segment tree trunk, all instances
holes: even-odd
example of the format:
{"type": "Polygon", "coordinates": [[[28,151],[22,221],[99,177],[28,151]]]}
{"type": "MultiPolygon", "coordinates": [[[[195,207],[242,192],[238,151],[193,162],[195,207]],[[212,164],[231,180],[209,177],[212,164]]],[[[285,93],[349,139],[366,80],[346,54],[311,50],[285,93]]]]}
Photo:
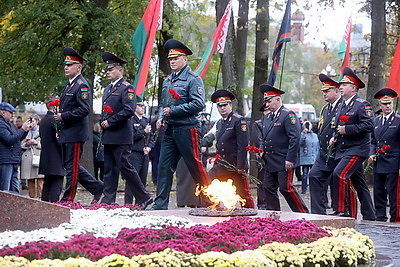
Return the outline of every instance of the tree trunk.
{"type": "Polygon", "coordinates": [[[386,44],[387,46],[386,28],[385,5],[386,1],[376,0],[370,0],[371,10],[371,20],[372,24],[371,29],[371,41],[370,64],[369,68],[368,79],[367,100],[371,102],[374,110],[378,110],[378,105],[373,101],[373,96],[377,91],[385,86],[385,77],[384,79],[386,56],[386,44]]]}
{"type": "MultiPolygon", "coordinates": [[[[88,129],[89,133],[89,140],[85,142],[80,162],[82,166],[92,174],[94,174],[93,144],[93,109],[89,114],[89,125],[88,129]]],[[[95,76],[95,61],[89,61],[86,66],[87,71],[84,72],[86,73],[85,77],[88,81],[91,89],[91,106],[93,106],[93,83],[95,76]]],[[[80,52],[85,53],[90,50],[94,41],[90,38],[86,38],[84,39],[82,43],[80,52]]],[[[108,7],[109,0],[96,0],[96,6],[104,10],[108,7]]],[[[87,33],[86,36],[101,36],[101,29],[96,30],[99,31],[92,35],[91,30],[89,24],[87,28],[84,32],[87,33]]],[[[92,13],[89,16],[89,21],[93,21],[103,16],[104,15],[92,13]]],[[[91,53],[96,53],[99,51],[91,51],[91,53]]]]}
{"type": "MultiPolygon", "coordinates": [[[[243,95],[241,91],[240,86],[238,82],[237,71],[237,66],[236,55],[235,51],[237,51],[236,46],[236,41],[234,27],[234,23],[233,16],[231,16],[230,22],[227,35],[224,53],[220,56],[222,68],[223,88],[231,91],[235,94],[237,101],[237,105],[235,109],[238,114],[243,114],[243,95]]],[[[217,24],[218,24],[225,10],[228,0],[217,0],[216,3],[217,24]]]]}
{"type": "MultiPolygon", "coordinates": [[[[255,62],[254,77],[252,107],[252,112],[250,125],[253,125],[256,120],[260,119],[262,114],[259,110],[263,102],[263,97],[259,90],[259,86],[263,83],[267,81],[268,73],[268,55],[269,33],[269,0],[257,0],[256,30],[256,39],[255,62]]],[[[250,172],[252,175],[257,176],[257,169],[255,165],[254,161],[252,161],[250,172]]],[[[252,133],[250,143],[254,144],[252,133]]]]}
{"type": "Polygon", "coordinates": [[[249,0],[239,0],[239,6],[237,24],[237,39],[238,71],[238,77],[240,89],[245,87],[245,72],[246,60],[247,42],[248,26],[248,22],[249,0]]]}

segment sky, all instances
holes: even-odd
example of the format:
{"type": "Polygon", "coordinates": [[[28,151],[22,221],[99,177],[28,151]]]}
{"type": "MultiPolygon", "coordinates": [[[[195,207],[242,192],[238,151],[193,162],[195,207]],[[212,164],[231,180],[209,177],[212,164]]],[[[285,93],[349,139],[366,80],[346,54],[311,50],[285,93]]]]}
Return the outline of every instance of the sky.
{"type": "MultiPolygon", "coordinates": [[[[313,7],[306,11],[302,6],[303,0],[297,0],[298,5],[292,3],[291,12],[292,14],[298,9],[304,13],[305,17],[304,25],[309,24],[305,29],[305,42],[321,47],[323,46],[321,42],[332,40],[339,42],[342,40],[349,17],[351,15],[353,24],[363,24],[363,33],[364,35],[371,32],[371,21],[367,13],[358,13],[358,11],[362,6],[361,1],[351,0],[346,0],[344,6],[344,7],[338,4],[333,8],[325,9],[320,7],[313,0],[313,7]]],[[[278,12],[272,7],[270,9],[271,15],[279,21],[283,19],[284,10],[278,12]]]]}

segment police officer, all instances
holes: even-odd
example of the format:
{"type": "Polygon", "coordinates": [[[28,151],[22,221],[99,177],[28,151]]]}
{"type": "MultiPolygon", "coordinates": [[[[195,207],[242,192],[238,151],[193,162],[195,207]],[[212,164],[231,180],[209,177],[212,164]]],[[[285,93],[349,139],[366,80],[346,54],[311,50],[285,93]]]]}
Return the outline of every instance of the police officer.
{"type": "Polygon", "coordinates": [[[63,145],[64,165],[66,169],[66,189],[60,202],[73,201],[75,197],[78,182],[92,194],[94,195],[93,201],[98,201],[101,196],[103,188],[103,182],[96,179],[83,167],[79,163],[83,148],[84,142],[89,139],[88,123],[88,115],[92,109],[91,104],[90,88],[87,82],[83,77],[81,73],[83,61],[87,61],[71,47],[66,47],[63,51],[65,57],[64,66],[64,71],[69,80],[69,82],[63,90],[60,99],[60,108],[59,113],[55,114],[54,118],[61,123],[58,142],[63,145]]]}
{"type": "Polygon", "coordinates": [[[245,118],[233,112],[232,107],[232,102],[235,98],[234,94],[227,90],[223,89],[219,89],[214,92],[211,97],[212,102],[216,104],[219,112],[222,117],[216,124],[216,131],[215,136],[217,153],[226,161],[237,168],[237,172],[230,170],[223,163],[219,164],[218,162],[212,167],[209,173],[211,179],[218,179],[224,181],[228,179],[232,179],[235,186],[240,197],[246,200],[244,207],[249,208],[254,208],[254,205],[249,188],[248,180],[243,174],[248,171],[249,166],[248,166],[246,146],[248,146],[249,140],[249,133],[247,127],[247,123],[245,118]]]}
{"type": "Polygon", "coordinates": [[[279,198],[277,192],[278,188],[281,193],[284,197],[292,210],[296,212],[308,213],[308,209],[299,195],[292,185],[294,169],[297,164],[301,129],[299,121],[294,112],[289,110],[282,105],[281,95],[285,92],[267,84],[262,84],[259,89],[264,95],[264,102],[267,108],[271,111],[263,122],[263,143],[265,166],[264,186],[266,197],[266,204],[267,210],[280,210],[279,198]]]}
{"type": "MultiPolygon", "coordinates": [[[[328,153],[329,142],[330,138],[335,135],[336,128],[335,124],[338,110],[341,108],[342,100],[339,88],[339,84],[324,74],[320,73],[319,79],[322,83],[321,92],[322,90],[323,97],[327,104],[323,106],[320,115],[320,119],[318,123],[318,137],[320,145],[319,153],[313,166],[309,174],[310,191],[311,209],[311,213],[326,215],[327,189],[332,177],[332,173],[337,163],[335,160],[335,147],[330,147],[331,151],[328,153]]],[[[331,195],[332,201],[335,202],[335,195],[331,195]]]]}
{"type": "Polygon", "coordinates": [[[400,192],[398,189],[399,179],[399,168],[400,160],[399,156],[400,150],[400,116],[393,111],[393,99],[398,95],[392,88],[383,88],[377,92],[373,97],[379,101],[379,106],[382,110],[382,114],[376,117],[374,130],[372,136],[370,154],[368,161],[370,164],[374,162],[374,202],[377,221],[388,221],[386,209],[387,199],[389,195],[390,215],[390,222],[400,222],[400,205],[398,201],[400,192]],[[388,149],[383,149],[385,145],[391,147],[388,149]]]}
{"type": "MultiPolygon", "coordinates": [[[[338,199],[337,206],[335,210],[339,213],[345,213],[345,203],[347,194],[347,185],[350,177],[356,191],[361,204],[361,211],[364,220],[375,220],[375,213],[368,187],[366,183],[364,174],[363,163],[369,154],[369,149],[371,138],[371,133],[373,130],[373,112],[370,104],[365,100],[359,98],[358,93],[359,89],[365,87],[365,85],[350,68],[346,67],[343,71],[343,78],[340,82],[340,89],[344,102],[338,113],[336,121],[338,135],[337,140],[331,137],[330,144],[336,146],[336,150],[335,159],[339,160],[333,172],[333,189],[338,199]]],[[[355,205],[356,200],[350,197],[350,206],[355,205]]]]}
{"type": "Polygon", "coordinates": [[[188,59],[187,55],[192,55],[192,51],[182,43],[174,39],[170,39],[165,43],[164,48],[168,55],[170,66],[173,72],[165,79],[162,87],[161,102],[157,124],[158,129],[164,122],[168,126],[162,141],[159,163],[159,168],[157,186],[157,194],[153,208],[157,210],[164,209],[168,209],[169,197],[172,184],[173,176],[174,171],[180,158],[182,156],[196,184],[203,185],[209,185],[209,180],[207,174],[202,164],[200,156],[199,140],[200,136],[200,112],[205,108],[204,93],[204,87],[202,79],[190,69],[187,63],[188,59]]]}
{"type": "MultiPolygon", "coordinates": [[[[148,118],[144,116],[145,110],[145,105],[143,99],[137,96],[137,100],[135,113],[132,117],[133,129],[133,144],[131,148],[130,162],[135,168],[138,173],[141,180],[144,186],[146,187],[146,183],[148,171],[149,161],[149,154],[154,144],[153,136],[151,132],[151,127],[149,123],[150,122],[148,118]]],[[[133,203],[133,197],[132,193],[127,185],[125,185],[125,203],[133,203]]]]}
{"type": "Polygon", "coordinates": [[[133,141],[133,133],[131,117],[134,113],[136,105],[136,95],[132,85],[123,79],[123,73],[124,69],[123,64],[127,63],[126,61],[109,52],[104,52],[101,57],[106,64],[107,76],[111,83],[104,89],[103,100],[103,104],[110,107],[111,114],[103,109],[103,118],[101,122],[101,126],[103,130],[102,137],[102,142],[104,145],[104,160],[105,164],[103,197],[101,202],[109,204],[115,203],[119,177],[119,172],[126,181],[136,199],[136,203],[144,209],[154,201],[146,190],[136,170],[129,161],[129,157],[131,152],[130,147],[133,141]]]}

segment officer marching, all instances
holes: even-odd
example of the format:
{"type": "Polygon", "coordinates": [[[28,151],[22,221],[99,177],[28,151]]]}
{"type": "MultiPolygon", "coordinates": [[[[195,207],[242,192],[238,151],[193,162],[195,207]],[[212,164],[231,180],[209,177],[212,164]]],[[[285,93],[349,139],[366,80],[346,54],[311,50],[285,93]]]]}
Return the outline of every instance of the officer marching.
{"type": "Polygon", "coordinates": [[[400,150],[400,116],[393,111],[393,100],[397,97],[397,93],[392,88],[381,88],[373,97],[379,101],[379,106],[382,110],[382,114],[376,117],[372,136],[370,152],[369,163],[374,163],[374,188],[373,192],[376,217],[377,221],[388,221],[386,209],[388,196],[389,196],[389,206],[390,222],[400,222],[400,202],[398,201],[400,196],[399,184],[400,150]],[[386,146],[391,148],[383,149],[386,146]]]}

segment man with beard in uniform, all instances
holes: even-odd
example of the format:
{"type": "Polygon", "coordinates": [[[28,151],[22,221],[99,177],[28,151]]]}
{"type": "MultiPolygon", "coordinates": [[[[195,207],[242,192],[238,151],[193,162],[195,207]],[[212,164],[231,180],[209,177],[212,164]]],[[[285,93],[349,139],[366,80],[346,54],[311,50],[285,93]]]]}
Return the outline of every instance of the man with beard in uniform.
{"type": "Polygon", "coordinates": [[[391,88],[383,88],[377,92],[373,97],[379,101],[379,106],[382,110],[382,114],[376,117],[374,130],[372,135],[369,163],[374,163],[374,202],[377,221],[388,221],[386,209],[388,196],[389,196],[390,218],[390,222],[400,222],[400,202],[398,201],[400,196],[399,182],[400,148],[400,116],[393,111],[393,100],[398,94],[391,88]],[[383,146],[390,146],[390,149],[384,149],[383,146]]]}
{"type": "MultiPolygon", "coordinates": [[[[375,213],[370,192],[366,183],[364,174],[363,163],[368,157],[372,131],[374,126],[372,106],[365,100],[359,98],[358,93],[359,89],[366,86],[349,67],[345,67],[343,71],[343,78],[340,82],[340,90],[344,101],[339,111],[336,119],[336,123],[338,135],[336,139],[332,137],[330,141],[330,145],[336,145],[336,150],[335,159],[339,161],[333,172],[333,190],[337,197],[337,207],[334,207],[339,216],[346,212],[346,207],[345,203],[348,195],[348,184],[350,178],[361,204],[361,211],[364,220],[376,220],[375,213]]],[[[350,196],[349,199],[350,210],[355,211],[356,199],[350,196]]],[[[357,213],[353,211],[352,217],[356,218],[357,213]]]]}
{"type": "Polygon", "coordinates": [[[135,199],[136,203],[144,209],[154,201],[146,190],[136,170],[132,165],[129,160],[131,152],[131,146],[133,142],[133,131],[131,118],[135,111],[136,103],[136,95],[132,85],[125,80],[123,76],[124,67],[122,66],[128,62],[107,51],[102,54],[102,60],[106,63],[107,77],[111,82],[104,90],[103,99],[103,105],[108,105],[111,109],[112,113],[105,114],[106,110],[103,110],[103,118],[100,124],[103,130],[102,137],[102,142],[104,145],[104,196],[100,202],[109,204],[115,203],[119,177],[120,172],[123,179],[125,179],[135,199]]]}
{"type": "Polygon", "coordinates": [[[285,92],[267,84],[262,84],[259,89],[264,95],[264,102],[267,108],[271,111],[263,122],[263,148],[264,152],[263,156],[265,161],[265,169],[264,184],[266,200],[266,209],[280,211],[280,204],[277,190],[279,190],[286,200],[292,211],[297,212],[308,213],[308,209],[304,202],[293,186],[293,177],[294,169],[298,163],[298,156],[301,128],[299,121],[294,112],[289,110],[282,105],[281,95],[285,92]]]}
{"type": "Polygon", "coordinates": [[[88,115],[92,109],[91,104],[90,88],[87,82],[81,74],[83,61],[87,61],[71,47],[66,47],[63,52],[65,57],[64,66],[65,75],[69,78],[69,82],[62,92],[60,99],[60,108],[59,113],[55,114],[54,118],[61,123],[58,142],[62,144],[63,148],[64,162],[64,166],[66,170],[66,189],[60,202],[73,201],[75,197],[78,182],[94,196],[93,201],[98,201],[101,196],[103,188],[103,182],[96,179],[82,166],[79,164],[84,142],[89,139],[88,115]]]}

